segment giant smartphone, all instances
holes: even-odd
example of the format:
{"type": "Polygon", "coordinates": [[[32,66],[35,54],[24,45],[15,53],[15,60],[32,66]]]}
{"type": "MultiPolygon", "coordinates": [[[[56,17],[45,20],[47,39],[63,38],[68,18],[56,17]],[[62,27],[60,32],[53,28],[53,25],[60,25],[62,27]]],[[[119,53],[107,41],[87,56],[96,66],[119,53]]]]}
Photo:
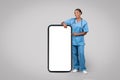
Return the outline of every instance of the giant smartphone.
{"type": "Polygon", "coordinates": [[[66,27],[68,28],[65,28],[61,25],[49,25],[48,28],[48,71],[53,72],[70,72],[71,70],[72,65],[71,62],[72,64],[71,57],[71,27],[69,26],[66,27]]]}

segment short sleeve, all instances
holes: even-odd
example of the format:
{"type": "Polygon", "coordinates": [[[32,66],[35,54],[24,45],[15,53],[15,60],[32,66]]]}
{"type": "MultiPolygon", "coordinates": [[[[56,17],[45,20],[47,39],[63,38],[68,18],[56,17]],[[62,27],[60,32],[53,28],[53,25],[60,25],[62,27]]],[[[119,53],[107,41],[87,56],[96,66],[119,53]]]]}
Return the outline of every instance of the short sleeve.
{"type": "Polygon", "coordinates": [[[67,25],[71,25],[71,21],[72,19],[73,18],[69,19],[63,22],[67,25]]]}
{"type": "Polygon", "coordinates": [[[83,27],[83,32],[89,32],[88,25],[88,23],[86,22],[83,27]]]}

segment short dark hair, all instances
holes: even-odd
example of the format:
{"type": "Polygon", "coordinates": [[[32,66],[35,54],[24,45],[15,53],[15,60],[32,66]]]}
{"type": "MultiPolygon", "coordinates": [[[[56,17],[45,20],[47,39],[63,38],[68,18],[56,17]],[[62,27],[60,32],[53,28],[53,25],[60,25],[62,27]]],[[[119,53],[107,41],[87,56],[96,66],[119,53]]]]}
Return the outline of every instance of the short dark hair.
{"type": "Polygon", "coordinates": [[[77,8],[77,9],[74,10],[77,11],[75,10],[79,11],[82,15],[82,13],[81,9],[77,8]]]}

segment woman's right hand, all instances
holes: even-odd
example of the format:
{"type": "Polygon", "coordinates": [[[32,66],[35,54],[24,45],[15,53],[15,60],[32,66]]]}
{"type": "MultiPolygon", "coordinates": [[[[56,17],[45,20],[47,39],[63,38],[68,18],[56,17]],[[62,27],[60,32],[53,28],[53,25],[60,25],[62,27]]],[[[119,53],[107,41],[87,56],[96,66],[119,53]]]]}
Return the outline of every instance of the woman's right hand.
{"type": "Polygon", "coordinates": [[[60,24],[64,26],[64,28],[67,28],[67,25],[63,22],[60,24]]]}

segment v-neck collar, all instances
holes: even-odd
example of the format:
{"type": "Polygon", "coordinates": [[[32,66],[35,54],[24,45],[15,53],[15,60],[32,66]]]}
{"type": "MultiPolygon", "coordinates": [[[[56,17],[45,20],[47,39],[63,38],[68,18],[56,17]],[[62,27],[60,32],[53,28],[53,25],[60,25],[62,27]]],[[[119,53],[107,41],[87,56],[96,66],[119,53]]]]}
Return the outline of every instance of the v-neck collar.
{"type": "Polygon", "coordinates": [[[77,22],[77,19],[75,17],[75,23],[80,23],[83,19],[82,17],[81,20],[77,22]]]}

